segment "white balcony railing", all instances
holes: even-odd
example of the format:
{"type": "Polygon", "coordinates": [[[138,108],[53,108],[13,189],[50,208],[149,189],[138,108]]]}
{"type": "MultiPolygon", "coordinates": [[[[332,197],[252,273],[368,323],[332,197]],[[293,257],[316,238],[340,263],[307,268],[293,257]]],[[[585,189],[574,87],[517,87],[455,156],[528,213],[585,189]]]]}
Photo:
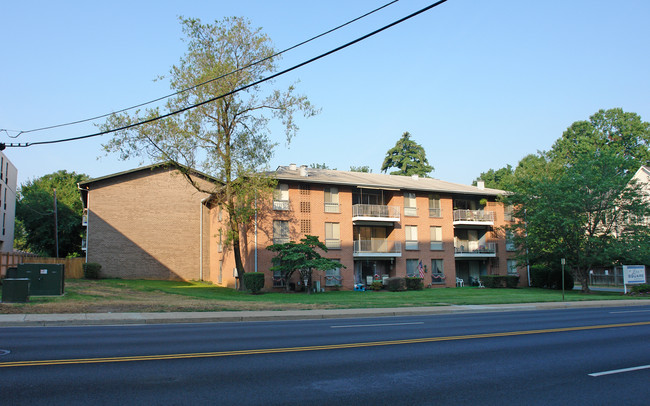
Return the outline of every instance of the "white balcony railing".
{"type": "Polygon", "coordinates": [[[339,203],[324,202],[324,212],[329,213],[339,213],[339,203]]]}
{"type": "Polygon", "coordinates": [[[341,247],[341,243],[340,239],[327,239],[326,237],[325,242],[325,244],[328,249],[340,249],[341,247]]]}
{"type": "Polygon", "coordinates": [[[442,215],[441,208],[429,208],[429,217],[438,218],[442,217],[442,215]]]}
{"type": "Polygon", "coordinates": [[[400,217],[400,207],[396,206],[377,205],[363,204],[357,204],[353,206],[353,218],[387,219],[399,221],[400,217]]]}
{"type": "Polygon", "coordinates": [[[475,210],[454,210],[453,214],[454,216],[454,222],[494,222],[495,214],[493,211],[475,210]]]}
{"type": "Polygon", "coordinates": [[[455,252],[456,256],[461,256],[465,255],[470,256],[492,256],[496,255],[497,247],[496,243],[487,243],[479,245],[476,241],[459,241],[455,247],[455,252]]]}
{"type": "Polygon", "coordinates": [[[354,255],[365,255],[382,254],[385,256],[401,256],[401,242],[385,239],[371,239],[369,240],[358,240],[354,241],[353,252],[354,255]]]}
{"type": "Polygon", "coordinates": [[[417,207],[404,207],[404,212],[405,216],[410,216],[415,217],[418,215],[417,212],[417,207]]]}

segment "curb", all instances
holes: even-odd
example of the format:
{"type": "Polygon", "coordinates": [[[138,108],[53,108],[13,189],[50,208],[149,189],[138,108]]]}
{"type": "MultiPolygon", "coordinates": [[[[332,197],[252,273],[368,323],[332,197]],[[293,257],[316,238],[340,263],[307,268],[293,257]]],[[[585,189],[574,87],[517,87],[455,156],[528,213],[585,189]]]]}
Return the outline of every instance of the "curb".
{"type": "Polygon", "coordinates": [[[27,327],[72,326],[122,325],[185,323],[209,323],[296,320],[338,319],[343,318],[384,317],[475,313],[587,308],[649,306],[650,300],[619,300],[615,301],[548,302],[542,303],[479,305],[456,305],[429,307],[381,308],[357,309],[306,310],[276,311],[245,311],[199,312],[141,313],[85,313],[63,314],[0,314],[0,327],[27,327]]]}

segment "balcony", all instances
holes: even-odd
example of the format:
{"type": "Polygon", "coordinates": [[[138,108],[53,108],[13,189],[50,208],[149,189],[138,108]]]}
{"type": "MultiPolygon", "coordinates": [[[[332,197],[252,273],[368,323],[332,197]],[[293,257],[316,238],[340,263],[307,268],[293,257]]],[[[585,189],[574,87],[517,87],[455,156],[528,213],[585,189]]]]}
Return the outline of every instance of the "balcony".
{"type": "Polygon", "coordinates": [[[353,206],[353,222],[360,221],[390,222],[400,222],[400,207],[398,206],[375,205],[365,204],[357,204],[353,206]]]}
{"type": "Polygon", "coordinates": [[[460,226],[464,225],[469,226],[494,226],[495,213],[493,211],[475,210],[454,210],[453,215],[453,222],[454,226],[460,226]]]}
{"type": "Polygon", "coordinates": [[[373,239],[369,240],[355,240],[353,248],[353,257],[401,257],[401,242],[384,239],[373,239]]]}
{"type": "Polygon", "coordinates": [[[455,247],[455,258],[481,258],[496,257],[497,246],[496,243],[488,243],[480,245],[475,241],[458,241],[455,247]]]}

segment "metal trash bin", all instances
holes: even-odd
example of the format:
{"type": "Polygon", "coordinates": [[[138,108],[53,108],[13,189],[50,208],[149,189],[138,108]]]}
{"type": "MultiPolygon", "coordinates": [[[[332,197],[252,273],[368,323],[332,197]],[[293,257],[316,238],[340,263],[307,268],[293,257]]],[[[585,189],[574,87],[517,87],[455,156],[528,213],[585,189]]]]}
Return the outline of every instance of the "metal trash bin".
{"type": "Polygon", "coordinates": [[[23,303],[27,302],[29,297],[29,293],[30,279],[26,278],[4,278],[2,285],[2,303],[23,303]]]}

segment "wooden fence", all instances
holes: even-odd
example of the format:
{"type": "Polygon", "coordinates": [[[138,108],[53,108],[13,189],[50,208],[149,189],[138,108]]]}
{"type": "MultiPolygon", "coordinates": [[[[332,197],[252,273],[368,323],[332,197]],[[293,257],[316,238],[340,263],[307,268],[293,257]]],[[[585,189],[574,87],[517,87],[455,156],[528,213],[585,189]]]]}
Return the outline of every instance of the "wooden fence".
{"type": "Polygon", "coordinates": [[[78,279],[83,278],[83,263],[85,263],[85,258],[50,258],[40,257],[27,253],[22,253],[10,252],[8,253],[0,253],[0,273],[1,277],[4,277],[8,268],[14,267],[21,263],[34,263],[57,264],[64,264],[65,279],[78,279]]]}

